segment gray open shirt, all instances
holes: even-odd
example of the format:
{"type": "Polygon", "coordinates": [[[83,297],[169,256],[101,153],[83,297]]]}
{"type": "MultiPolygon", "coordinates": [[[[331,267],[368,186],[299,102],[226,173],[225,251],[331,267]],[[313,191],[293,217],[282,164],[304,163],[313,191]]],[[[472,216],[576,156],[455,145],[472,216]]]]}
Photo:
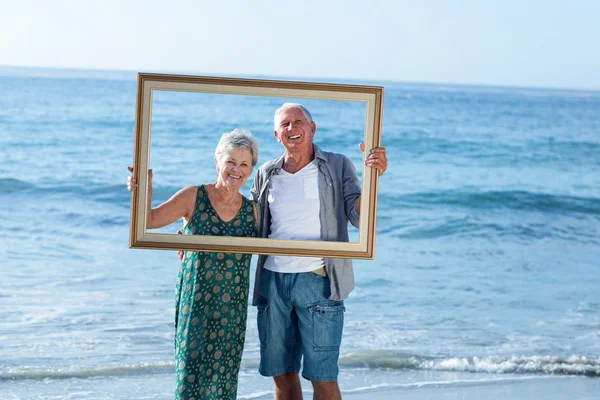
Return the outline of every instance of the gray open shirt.
{"type": "MultiPolygon", "coordinates": [[[[348,222],[358,228],[359,224],[359,216],[354,207],[355,202],[361,194],[361,190],[355,168],[351,161],[344,155],[320,150],[318,146],[314,145],[315,157],[319,171],[318,182],[320,205],[319,215],[321,228],[321,239],[325,241],[335,241],[348,242],[348,222]]],[[[260,237],[268,238],[270,232],[271,218],[267,198],[272,176],[280,172],[283,164],[283,156],[265,163],[258,169],[251,190],[252,199],[257,203],[258,216],[260,225],[260,237]]],[[[351,259],[324,258],[325,268],[331,284],[331,300],[345,300],[354,287],[354,278],[351,259]]],[[[256,273],[252,305],[257,305],[258,301],[260,277],[267,255],[259,255],[256,273]]]]}

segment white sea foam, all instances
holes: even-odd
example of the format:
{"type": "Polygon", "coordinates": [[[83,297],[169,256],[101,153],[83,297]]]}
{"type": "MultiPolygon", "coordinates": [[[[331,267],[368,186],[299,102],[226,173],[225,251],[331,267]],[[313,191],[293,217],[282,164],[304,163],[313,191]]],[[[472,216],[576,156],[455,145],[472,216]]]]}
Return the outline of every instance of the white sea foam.
{"type": "Polygon", "coordinates": [[[114,363],[112,364],[84,366],[64,366],[42,367],[16,367],[0,368],[0,380],[35,379],[59,379],[82,378],[87,378],[99,376],[124,376],[136,374],[153,373],[171,373],[174,369],[174,361],[156,361],[154,362],[145,362],[130,364],[122,364],[114,363]]]}
{"type": "Polygon", "coordinates": [[[509,373],[516,374],[540,374],[600,376],[600,358],[590,358],[574,355],[569,357],[543,356],[515,356],[503,357],[499,356],[477,357],[457,357],[441,358],[425,357],[381,350],[374,351],[361,351],[343,354],[340,358],[340,366],[349,367],[407,369],[465,372],[505,374],[509,373]]]}
{"type": "MultiPolygon", "coordinates": [[[[359,368],[374,369],[405,370],[422,370],[498,374],[585,376],[600,377],[600,358],[589,358],[581,356],[573,356],[565,358],[549,356],[476,357],[468,358],[431,358],[414,355],[402,354],[381,350],[379,351],[365,351],[343,354],[340,359],[340,368],[345,369],[359,368]]],[[[13,366],[0,368],[0,379],[52,379],[85,378],[100,376],[126,376],[138,374],[172,373],[174,363],[170,361],[155,361],[129,364],[123,364],[113,363],[101,365],[30,367],[13,366]]],[[[255,370],[257,366],[257,360],[253,359],[249,360],[245,359],[242,367],[255,370]]],[[[239,376],[252,376],[242,370],[239,376]]]]}

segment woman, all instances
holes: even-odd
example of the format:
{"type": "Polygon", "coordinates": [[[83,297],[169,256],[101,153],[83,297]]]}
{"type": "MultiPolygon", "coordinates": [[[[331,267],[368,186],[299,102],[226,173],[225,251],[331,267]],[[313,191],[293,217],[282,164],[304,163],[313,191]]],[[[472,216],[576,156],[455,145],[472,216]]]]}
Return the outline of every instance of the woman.
{"type": "MultiPolygon", "coordinates": [[[[176,399],[236,399],[237,382],[245,336],[249,280],[249,270],[251,255],[239,254],[195,252],[188,251],[184,253],[177,281],[175,333],[175,359],[177,378],[176,399]]],[[[255,138],[247,131],[236,129],[232,132],[223,134],[215,151],[217,178],[215,183],[183,188],[163,204],[151,209],[152,183],[152,171],[148,171],[148,205],[147,228],[161,228],[183,217],[183,234],[256,237],[257,233],[255,209],[252,202],[239,193],[240,187],[245,183],[258,159],[258,147],[255,138]]],[[[135,180],[129,175],[127,188],[131,191],[137,187],[135,180]]]]}

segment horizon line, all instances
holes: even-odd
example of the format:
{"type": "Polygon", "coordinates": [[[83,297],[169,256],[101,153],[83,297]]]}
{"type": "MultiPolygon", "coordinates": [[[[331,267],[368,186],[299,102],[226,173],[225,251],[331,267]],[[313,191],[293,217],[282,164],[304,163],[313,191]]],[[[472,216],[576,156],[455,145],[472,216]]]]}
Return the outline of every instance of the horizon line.
{"type": "Polygon", "coordinates": [[[53,70],[57,71],[61,70],[88,73],[98,72],[111,73],[126,73],[130,74],[145,73],[157,73],[200,76],[249,78],[270,79],[276,78],[281,79],[307,80],[307,82],[312,79],[321,82],[332,81],[344,81],[381,82],[412,85],[436,85],[459,86],[504,89],[519,89],[532,90],[557,91],[600,92],[600,88],[588,88],[549,86],[532,86],[512,84],[476,83],[463,83],[435,81],[406,81],[385,79],[381,80],[369,78],[360,78],[308,77],[277,75],[243,74],[227,74],[207,72],[200,73],[188,71],[158,70],[140,70],[118,69],[109,68],[107,69],[83,67],[45,66],[15,65],[0,64],[0,70],[7,69],[53,70]]]}

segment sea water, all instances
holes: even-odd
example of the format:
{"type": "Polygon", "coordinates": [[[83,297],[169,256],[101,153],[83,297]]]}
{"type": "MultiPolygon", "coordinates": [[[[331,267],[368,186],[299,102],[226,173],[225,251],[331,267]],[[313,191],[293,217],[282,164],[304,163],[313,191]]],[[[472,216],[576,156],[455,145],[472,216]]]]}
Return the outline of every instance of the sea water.
{"type": "MultiPolygon", "coordinates": [[[[379,181],[375,260],[354,262],[357,287],[346,301],[345,325],[340,361],[340,385],[344,394],[388,388],[562,376],[598,380],[600,371],[600,92],[586,91],[356,81],[346,83],[373,84],[385,86],[382,140],[389,158],[388,170],[379,181]]],[[[174,292],[178,263],[175,252],[128,249],[130,195],[124,184],[132,161],[136,74],[120,72],[1,68],[0,77],[0,398],[91,399],[170,398],[174,390],[173,340],[174,292]]],[[[214,182],[213,152],[220,133],[241,126],[249,129],[261,140],[259,164],[282,153],[272,133],[272,116],[278,101],[230,102],[216,96],[207,107],[193,109],[185,96],[166,98],[153,124],[154,203],[164,201],[182,186],[214,182]],[[168,125],[184,114],[188,116],[208,111],[220,123],[209,126],[168,125]]],[[[343,152],[361,168],[354,124],[362,118],[361,109],[320,103],[312,108],[317,127],[315,141],[322,149],[343,152]]],[[[239,388],[239,398],[270,398],[272,382],[257,373],[259,354],[255,308],[251,306],[239,388]]],[[[251,178],[241,191],[248,196],[251,178]]]]}

